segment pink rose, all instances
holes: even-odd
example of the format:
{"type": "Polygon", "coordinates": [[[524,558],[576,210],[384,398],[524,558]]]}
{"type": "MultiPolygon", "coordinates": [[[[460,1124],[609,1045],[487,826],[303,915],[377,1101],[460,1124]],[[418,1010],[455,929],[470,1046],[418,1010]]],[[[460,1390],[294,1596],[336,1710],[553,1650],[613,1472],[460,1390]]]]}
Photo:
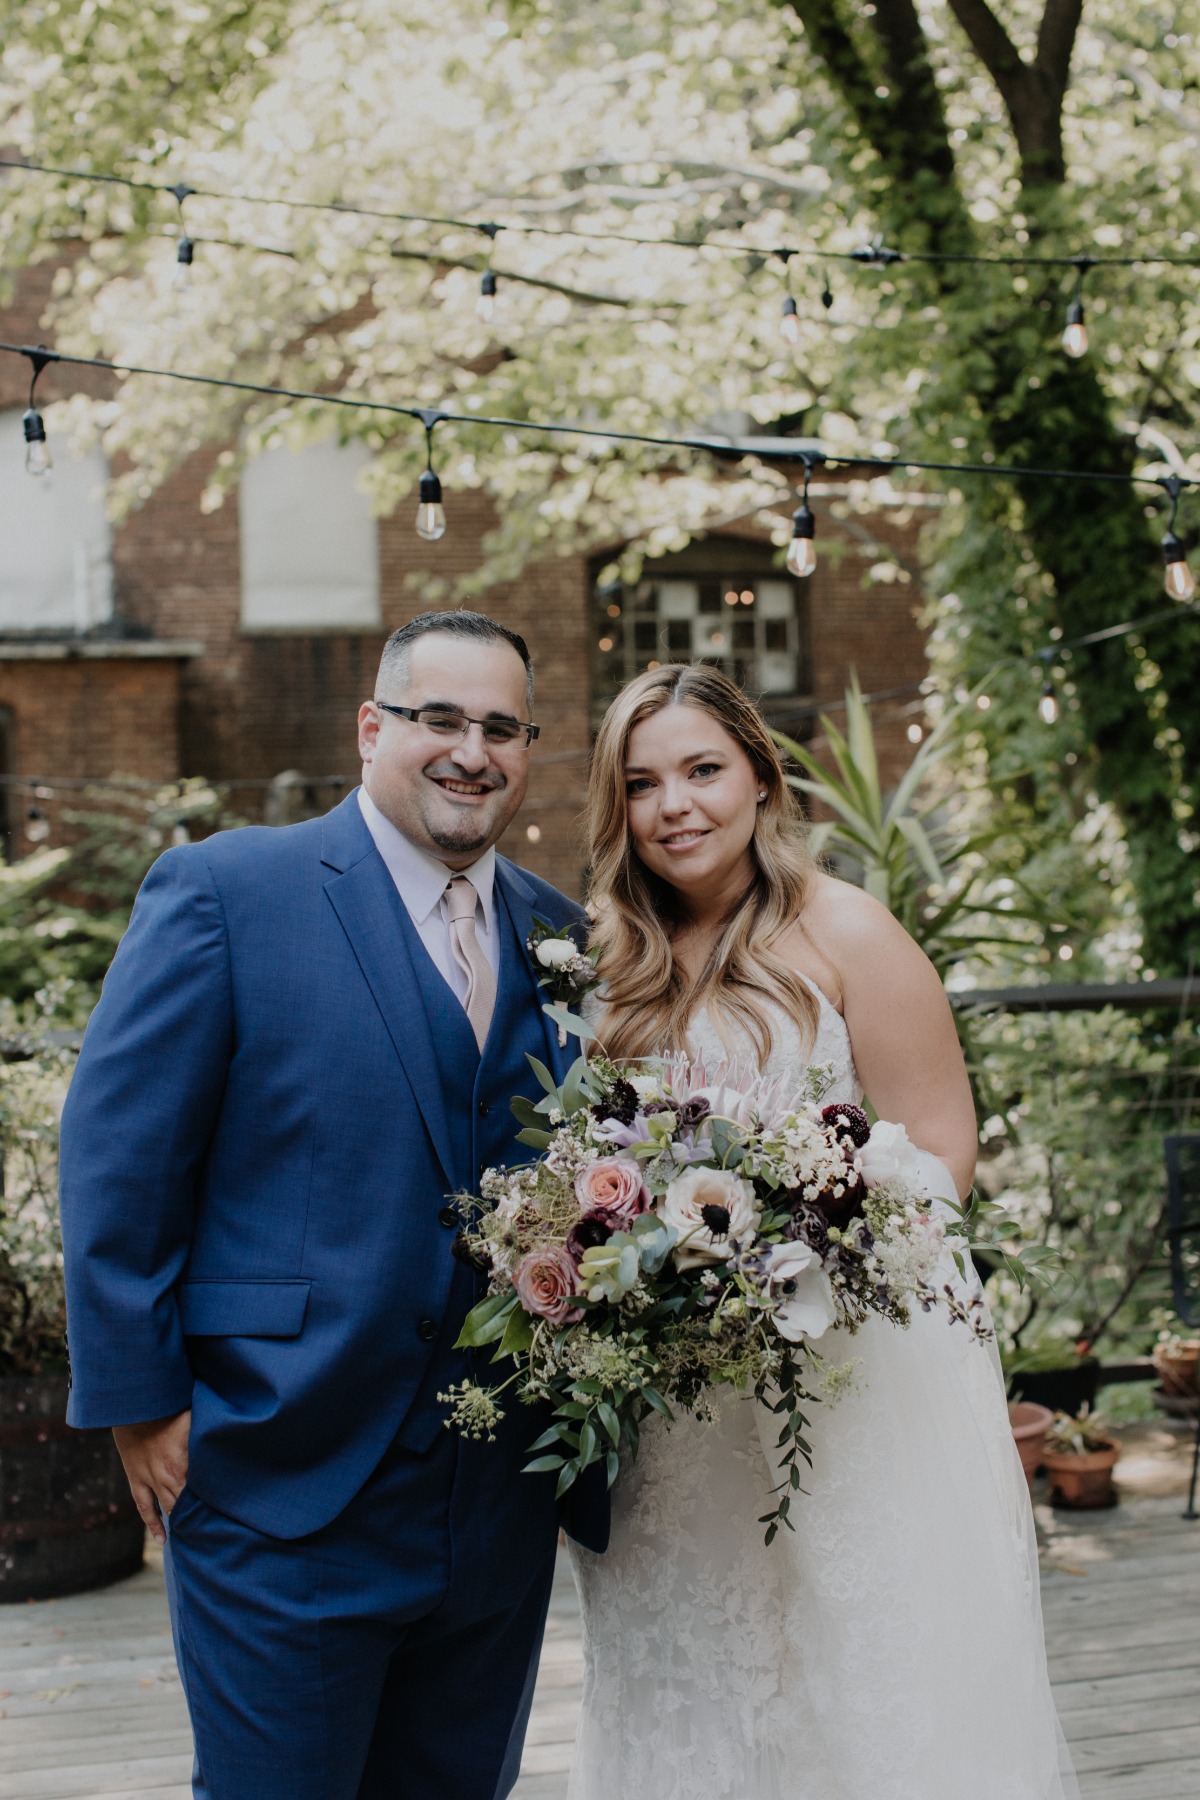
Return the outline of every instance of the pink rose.
{"type": "Polygon", "coordinates": [[[561,1247],[552,1245],[529,1253],[518,1264],[513,1275],[513,1283],[522,1308],[555,1324],[573,1323],[583,1317],[583,1309],[571,1304],[579,1289],[576,1266],[570,1254],[561,1247]]]}
{"type": "Polygon", "coordinates": [[[648,1209],[650,1198],[643,1185],[641,1169],[637,1162],[629,1158],[609,1157],[596,1161],[578,1175],[575,1182],[575,1194],[583,1211],[617,1229],[627,1228],[636,1217],[648,1209]]]}

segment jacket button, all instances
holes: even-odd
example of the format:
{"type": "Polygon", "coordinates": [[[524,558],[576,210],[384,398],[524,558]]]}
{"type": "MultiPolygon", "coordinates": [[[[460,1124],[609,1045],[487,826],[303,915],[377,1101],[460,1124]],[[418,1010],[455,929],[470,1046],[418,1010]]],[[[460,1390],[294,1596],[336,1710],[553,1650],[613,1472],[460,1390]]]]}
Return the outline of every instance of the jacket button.
{"type": "Polygon", "coordinates": [[[438,1325],[434,1319],[426,1317],[421,1319],[417,1325],[417,1334],[419,1339],[424,1342],[432,1342],[438,1334],[438,1325]]]}
{"type": "Polygon", "coordinates": [[[454,1228],[460,1224],[459,1214],[454,1207],[447,1205],[442,1208],[438,1214],[439,1223],[445,1228],[454,1228]]]}
{"type": "Polygon", "coordinates": [[[481,1117],[485,1117],[489,1115],[491,1108],[490,1102],[481,1099],[478,1103],[478,1112],[481,1117]]]}

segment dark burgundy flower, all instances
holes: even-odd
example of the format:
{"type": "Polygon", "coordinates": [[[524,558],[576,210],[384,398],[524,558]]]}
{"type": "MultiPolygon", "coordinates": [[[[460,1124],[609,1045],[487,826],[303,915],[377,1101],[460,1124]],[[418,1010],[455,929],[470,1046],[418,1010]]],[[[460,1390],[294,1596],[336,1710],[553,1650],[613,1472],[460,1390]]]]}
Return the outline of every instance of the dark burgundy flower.
{"type": "Polygon", "coordinates": [[[452,1241],[451,1250],[455,1260],[481,1273],[488,1273],[491,1267],[491,1259],[482,1248],[473,1244],[465,1231],[460,1231],[452,1241]]]}
{"type": "Polygon", "coordinates": [[[631,1125],[638,1110],[638,1097],[636,1091],[629,1082],[618,1078],[613,1084],[605,1098],[591,1107],[593,1117],[600,1123],[613,1119],[624,1125],[631,1125]]]}
{"type": "Polygon", "coordinates": [[[832,1128],[840,1139],[848,1139],[859,1149],[868,1141],[871,1128],[865,1112],[858,1105],[839,1103],[824,1107],[821,1113],[822,1122],[828,1127],[832,1128]]]}
{"type": "Polygon", "coordinates": [[[702,1097],[698,1097],[689,1100],[680,1107],[678,1114],[680,1129],[694,1131],[711,1113],[711,1106],[708,1100],[702,1097]]]}
{"type": "Polygon", "coordinates": [[[581,1259],[587,1249],[601,1246],[611,1237],[613,1229],[606,1221],[594,1215],[587,1215],[578,1221],[568,1234],[565,1243],[567,1250],[577,1261],[581,1259]]]}
{"type": "Polygon", "coordinates": [[[820,1257],[824,1258],[829,1248],[828,1221],[822,1210],[802,1200],[791,1206],[791,1217],[784,1229],[784,1238],[794,1241],[804,1241],[810,1244],[820,1257]]]}
{"type": "Polygon", "coordinates": [[[700,1213],[705,1226],[714,1238],[723,1238],[729,1233],[731,1218],[729,1209],[719,1204],[712,1203],[701,1206],[700,1213]]]}

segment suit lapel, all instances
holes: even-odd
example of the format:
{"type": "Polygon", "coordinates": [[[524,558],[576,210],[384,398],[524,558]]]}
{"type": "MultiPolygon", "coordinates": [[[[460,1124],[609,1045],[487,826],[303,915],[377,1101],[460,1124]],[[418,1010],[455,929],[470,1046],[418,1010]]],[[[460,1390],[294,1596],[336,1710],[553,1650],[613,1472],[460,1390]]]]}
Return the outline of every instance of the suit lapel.
{"type": "Polygon", "coordinates": [[[422,949],[406,910],[362,818],[355,792],[326,818],[321,858],[332,871],[324,886],[383,1019],[445,1173],[448,1189],[454,1185],[454,1145],[443,1103],[442,1074],[435,1051],[415,957],[422,949]]]}

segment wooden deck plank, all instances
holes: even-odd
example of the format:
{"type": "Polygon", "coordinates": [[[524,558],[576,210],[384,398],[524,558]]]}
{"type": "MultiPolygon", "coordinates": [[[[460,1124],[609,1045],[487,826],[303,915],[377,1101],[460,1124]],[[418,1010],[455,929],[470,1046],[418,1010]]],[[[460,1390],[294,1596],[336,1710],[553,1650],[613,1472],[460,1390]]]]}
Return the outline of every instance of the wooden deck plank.
{"type": "MultiPolygon", "coordinates": [[[[1163,1484],[1161,1456],[1142,1487],[1127,1483],[1121,1506],[1104,1515],[1067,1515],[1037,1507],[1044,1554],[1043,1603],[1051,1668],[1063,1726],[1077,1758],[1083,1800],[1197,1800],[1200,1795],[1200,1528],[1180,1521],[1179,1482],[1163,1484]]],[[[62,1601],[0,1609],[0,1800],[190,1800],[190,1732],[171,1649],[159,1557],[153,1553],[141,1574],[115,1588],[62,1601]]],[[[512,1800],[564,1800],[584,1671],[573,1582],[564,1559],[557,1573],[523,1768],[512,1800]]],[[[1175,1471],[1187,1468],[1184,1444],[1175,1471]]]]}

